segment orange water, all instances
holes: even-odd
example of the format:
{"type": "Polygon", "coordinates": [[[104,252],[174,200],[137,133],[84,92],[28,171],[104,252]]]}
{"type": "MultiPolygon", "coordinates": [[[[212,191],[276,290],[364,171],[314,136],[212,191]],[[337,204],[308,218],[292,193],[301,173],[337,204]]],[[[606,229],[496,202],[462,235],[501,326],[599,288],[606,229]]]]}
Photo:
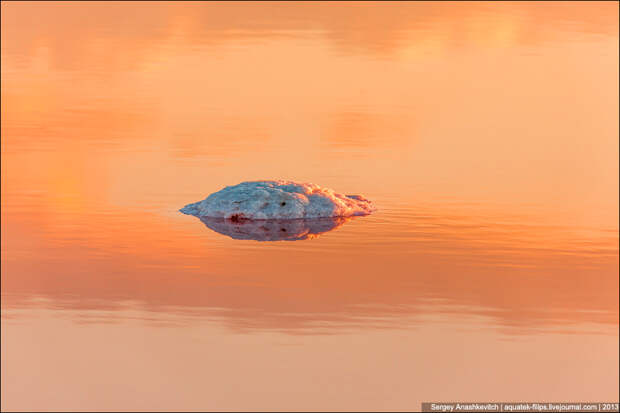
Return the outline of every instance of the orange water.
{"type": "Polygon", "coordinates": [[[2,410],[417,410],[421,401],[618,401],[618,3],[185,3],[36,3],[2,2],[2,410]],[[262,242],[232,239],[177,211],[224,186],[249,180],[277,178],[311,182],[345,193],[362,193],[380,208],[375,214],[338,223],[333,230],[299,241],[262,242]]]}

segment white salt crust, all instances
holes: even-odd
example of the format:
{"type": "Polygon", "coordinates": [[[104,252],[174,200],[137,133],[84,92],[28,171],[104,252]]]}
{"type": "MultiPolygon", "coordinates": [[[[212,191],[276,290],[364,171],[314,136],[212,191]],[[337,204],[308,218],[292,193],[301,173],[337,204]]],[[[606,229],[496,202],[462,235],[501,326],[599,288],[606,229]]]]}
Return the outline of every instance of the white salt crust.
{"type": "Polygon", "coordinates": [[[278,180],[274,181],[257,181],[245,182],[232,186],[228,186],[221,190],[210,195],[202,201],[186,205],[180,211],[186,214],[201,217],[206,217],[230,219],[234,221],[247,220],[266,220],[307,219],[333,217],[344,217],[371,214],[375,209],[370,201],[359,195],[344,195],[311,183],[297,183],[290,181],[278,180]]]}

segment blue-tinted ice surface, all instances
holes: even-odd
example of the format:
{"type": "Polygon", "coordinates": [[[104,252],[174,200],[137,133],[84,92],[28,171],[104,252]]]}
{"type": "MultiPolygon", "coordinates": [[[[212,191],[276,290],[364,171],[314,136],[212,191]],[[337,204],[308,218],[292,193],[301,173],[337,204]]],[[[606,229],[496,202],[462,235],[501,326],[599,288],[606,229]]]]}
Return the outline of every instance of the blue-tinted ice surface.
{"type": "Polygon", "coordinates": [[[274,181],[257,181],[245,182],[232,186],[228,186],[221,190],[210,195],[202,201],[187,205],[179,211],[189,215],[237,220],[251,219],[256,220],[281,219],[306,219],[332,217],[343,217],[369,214],[376,209],[370,201],[359,195],[344,195],[311,183],[297,183],[290,181],[278,180],[274,181]]]}

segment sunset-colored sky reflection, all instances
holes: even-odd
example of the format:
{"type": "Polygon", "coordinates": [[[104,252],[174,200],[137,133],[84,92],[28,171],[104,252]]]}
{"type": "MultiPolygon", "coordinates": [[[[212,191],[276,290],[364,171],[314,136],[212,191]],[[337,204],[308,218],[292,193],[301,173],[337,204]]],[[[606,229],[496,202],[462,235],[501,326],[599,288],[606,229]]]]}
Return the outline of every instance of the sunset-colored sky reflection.
{"type": "Polygon", "coordinates": [[[267,3],[230,2],[2,2],[2,410],[85,409],[284,410],[288,409],[415,410],[421,400],[462,399],[618,400],[618,3],[457,2],[267,3]],[[291,227],[290,236],[299,242],[258,242],[252,231],[206,224],[177,210],[227,185],[258,179],[291,179],[367,196],[379,209],[372,215],[334,223],[333,231],[291,227]],[[523,380],[533,368],[539,369],[533,382],[523,380]],[[114,397],[96,389],[113,389],[114,397]]]}

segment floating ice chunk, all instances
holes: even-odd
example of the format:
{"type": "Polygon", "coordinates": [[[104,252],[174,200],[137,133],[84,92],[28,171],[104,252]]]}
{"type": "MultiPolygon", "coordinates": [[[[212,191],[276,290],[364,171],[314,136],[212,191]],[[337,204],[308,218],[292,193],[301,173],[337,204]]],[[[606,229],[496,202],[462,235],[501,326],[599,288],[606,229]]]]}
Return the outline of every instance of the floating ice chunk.
{"type": "Polygon", "coordinates": [[[209,228],[214,231],[238,240],[275,241],[296,241],[316,238],[321,234],[335,229],[351,218],[341,217],[306,219],[249,220],[233,221],[229,219],[218,218],[200,217],[201,221],[209,228]]]}
{"type": "Polygon", "coordinates": [[[307,219],[331,217],[343,217],[369,214],[375,210],[370,201],[359,195],[344,195],[314,184],[277,180],[279,181],[259,181],[245,182],[232,186],[228,186],[221,190],[210,195],[204,200],[185,206],[180,211],[186,214],[201,217],[223,218],[235,221],[247,220],[294,219],[307,219]]]}

